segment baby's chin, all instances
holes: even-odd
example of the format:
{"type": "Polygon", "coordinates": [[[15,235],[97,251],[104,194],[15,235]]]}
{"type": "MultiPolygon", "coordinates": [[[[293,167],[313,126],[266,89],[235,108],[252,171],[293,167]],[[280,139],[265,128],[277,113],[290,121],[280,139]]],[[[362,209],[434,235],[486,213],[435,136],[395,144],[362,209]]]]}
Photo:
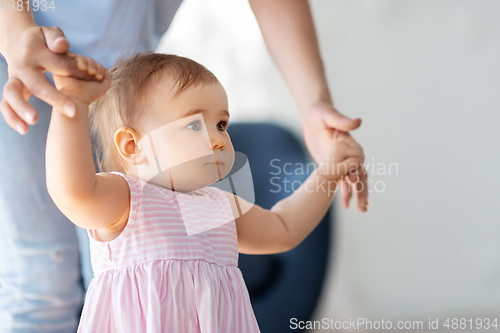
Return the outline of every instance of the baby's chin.
{"type": "Polygon", "coordinates": [[[191,192],[211,185],[226,177],[230,170],[230,169],[227,165],[219,164],[205,164],[195,168],[182,168],[182,166],[175,167],[169,170],[165,170],[149,180],[147,183],[180,192],[191,192]]]}

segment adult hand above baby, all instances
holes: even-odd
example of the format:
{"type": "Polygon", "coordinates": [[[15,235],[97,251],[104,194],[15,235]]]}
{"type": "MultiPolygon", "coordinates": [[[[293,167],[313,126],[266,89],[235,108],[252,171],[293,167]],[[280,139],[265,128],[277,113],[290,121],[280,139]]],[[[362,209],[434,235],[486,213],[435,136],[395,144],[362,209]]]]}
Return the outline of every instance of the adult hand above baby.
{"type": "Polygon", "coordinates": [[[72,76],[76,78],[87,80],[93,79],[92,75],[79,71],[74,60],[65,55],[69,48],[69,43],[60,29],[56,27],[42,27],[35,24],[25,27],[9,30],[1,53],[7,59],[9,79],[3,88],[3,98],[0,104],[0,110],[9,126],[22,134],[27,133],[28,125],[33,125],[37,122],[38,114],[35,108],[27,102],[32,94],[59,110],[63,110],[70,118],[74,114],[75,106],[73,101],[56,90],[54,86],[48,82],[43,73],[48,71],[61,76],[72,76]]]}
{"type": "Polygon", "coordinates": [[[104,95],[111,85],[111,81],[108,70],[91,58],[78,55],[68,51],[67,56],[76,61],[79,70],[95,77],[95,80],[80,80],[73,77],[62,76],[54,74],[53,75],[55,86],[60,92],[69,97],[76,102],[85,104],[87,106],[104,95]]]}
{"type": "MultiPolygon", "coordinates": [[[[359,127],[361,123],[361,118],[351,119],[342,115],[329,103],[318,102],[307,109],[304,114],[303,129],[303,134],[305,143],[312,157],[317,164],[325,160],[331,147],[339,138],[350,134],[346,133],[359,127]],[[344,132],[341,136],[338,132],[344,132]]],[[[353,193],[354,192],[357,198],[358,206],[359,211],[366,211],[368,194],[368,176],[365,169],[361,168],[356,174],[350,174],[342,180],[339,184],[342,190],[342,205],[347,209],[353,193]]]]}

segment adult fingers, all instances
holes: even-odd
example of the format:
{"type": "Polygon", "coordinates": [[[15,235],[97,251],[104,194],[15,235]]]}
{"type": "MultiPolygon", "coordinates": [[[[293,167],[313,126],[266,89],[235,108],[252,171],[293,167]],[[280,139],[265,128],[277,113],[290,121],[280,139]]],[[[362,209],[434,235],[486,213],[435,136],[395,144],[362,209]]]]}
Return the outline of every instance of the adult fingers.
{"type": "Polygon", "coordinates": [[[326,126],[332,128],[342,131],[347,132],[353,130],[357,128],[361,125],[361,119],[359,118],[352,119],[345,116],[341,114],[336,111],[332,111],[332,109],[325,108],[321,109],[322,117],[324,122],[326,126]]]}
{"type": "Polygon", "coordinates": [[[43,27],[42,25],[41,30],[46,43],[47,49],[39,51],[37,54],[39,64],[43,69],[51,72],[56,75],[65,76],[72,76],[79,79],[88,80],[92,79],[92,76],[84,72],[79,71],[74,60],[73,54],[69,50],[69,42],[64,35],[63,31],[57,27],[43,27]]]}
{"type": "Polygon", "coordinates": [[[13,77],[8,80],[3,89],[3,97],[9,109],[13,111],[28,124],[32,125],[36,123],[38,114],[34,107],[26,101],[25,94],[29,99],[29,95],[24,93],[25,92],[25,88],[22,82],[18,78],[13,77]]]}
{"type": "Polygon", "coordinates": [[[0,103],[0,111],[2,114],[5,120],[10,127],[17,131],[22,135],[26,133],[28,128],[28,127],[24,121],[15,113],[6,101],[4,98],[0,103]]]}
{"type": "Polygon", "coordinates": [[[69,42],[66,38],[63,32],[60,28],[56,27],[41,27],[46,40],[46,44],[49,50],[55,53],[64,54],[69,50],[69,42]]]}
{"type": "Polygon", "coordinates": [[[25,85],[32,93],[34,95],[48,104],[60,110],[64,110],[65,114],[69,117],[73,117],[76,110],[76,106],[72,100],[56,90],[56,88],[49,83],[41,73],[37,73],[33,71],[25,73],[25,76],[22,81],[25,85]]]}
{"type": "Polygon", "coordinates": [[[333,130],[332,140],[337,143],[338,142],[344,141],[346,143],[351,143],[354,141],[355,143],[355,141],[350,135],[348,132],[341,131],[337,130],[333,130]]]}
{"type": "Polygon", "coordinates": [[[343,207],[347,208],[349,207],[349,203],[351,199],[352,194],[351,189],[351,187],[348,181],[347,180],[343,180],[342,182],[341,180],[341,191],[342,197],[341,202],[343,207]]]}
{"type": "Polygon", "coordinates": [[[362,164],[359,172],[358,173],[358,177],[359,175],[358,181],[354,184],[356,187],[356,193],[358,208],[361,211],[365,212],[367,211],[368,199],[368,175],[366,171],[363,166],[362,164]]]}

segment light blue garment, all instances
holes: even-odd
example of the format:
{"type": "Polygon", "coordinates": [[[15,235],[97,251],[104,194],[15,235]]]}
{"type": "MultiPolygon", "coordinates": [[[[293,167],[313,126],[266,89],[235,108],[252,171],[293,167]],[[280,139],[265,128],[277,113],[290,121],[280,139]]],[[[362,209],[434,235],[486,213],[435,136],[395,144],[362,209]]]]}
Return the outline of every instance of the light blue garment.
{"type": "MultiPolygon", "coordinates": [[[[90,261],[88,236],[85,230],[75,226],[57,209],[47,192],[45,178],[45,148],[47,132],[50,120],[51,108],[43,102],[33,97],[29,100],[39,112],[39,119],[36,125],[31,126],[27,134],[22,136],[9,127],[0,115],[0,226],[0,333],[13,332],[75,332],[83,304],[84,294],[93,276],[90,261]]],[[[119,57],[138,51],[154,50],[170,23],[181,1],[125,0],[87,0],[83,1],[64,0],[55,2],[56,10],[33,13],[37,24],[44,26],[57,26],[61,28],[70,42],[70,48],[73,52],[91,56],[109,69],[119,57]]],[[[5,60],[0,58],[0,93],[7,79],[7,70],[5,60]]]]}
{"type": "MultiPolygon", "coordinates": [[[[55,10],[37,11],[32,11],[37,24],[41,26],[56,26],[62,29],[70,43],[70,51],[92,57],[108,68],[112,66],[119,57],[138,51],[155,50],[162,36],[169,26],[182,0],[59,0],[55,0],[55,10]]],[[[5,65],[5,60],[1,56],[0,64],[5,65]]],[[[47,0],[49,4],[51,0],[47,0]]]]}
{"type": "MultiPolygon", "coordinates": [[[[80,271],[79,252],[75,227],[55,206],[47,192],[45,184],[45,144],[51,109],[44,103],[36,99],[29,100],[38,109],[39,117],[37,125],[32,127],[26,135],[22,136],[10,128],[2,118],[0,122],[0,153],[3,157],[0,164],[0,332],[36,332],[43,327],[48,332],[74,332],[78,322],[78,316],[82,306],[83,288],[80,271]]],[[[7,79],[6,71],[2,69],[0,73],[0,87],[7,79]]]]}

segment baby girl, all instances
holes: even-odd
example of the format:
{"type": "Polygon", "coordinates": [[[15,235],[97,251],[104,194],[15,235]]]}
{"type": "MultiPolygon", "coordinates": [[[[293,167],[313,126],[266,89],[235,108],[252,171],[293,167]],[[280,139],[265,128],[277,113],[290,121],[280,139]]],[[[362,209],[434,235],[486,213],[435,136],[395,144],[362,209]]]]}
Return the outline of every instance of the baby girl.
{"type": "Polygon", "coordinates": [[[47,189],[58,208],[75,224],[88,230],[94,276],[88,289],[78,332],[164,332],[181,333],[260,332],[238,263],[238,253],[255,254],[270,254],[288,251],[298,245],[314,230],[330,206],[333,195],[317,185],[327,182],[329,190],[336,190],[336,183],[350,172],[361,167],[363,149],[347,135],[340,134],[324,163],[312,173],[296,192],[267,210],[253,204],[237,195],[209,185],[224,180],[234,165],[235,155],[227,129],[229,118],[228,102],[225,90],[215,76],[206,68],[193,60],[169,54],[142,53],[121,60],[109,71],[90,58],[68,53],[80,69],[95,77],[89,82],[67,77],[54,76],[56,88],[75,101],[78,110],[72,119],[55,110],[52,114],[46,149],[47,189]],[[99,145],[98,160],[102,172],[96,174],[92,152],[91,132],[99,145]]]}

